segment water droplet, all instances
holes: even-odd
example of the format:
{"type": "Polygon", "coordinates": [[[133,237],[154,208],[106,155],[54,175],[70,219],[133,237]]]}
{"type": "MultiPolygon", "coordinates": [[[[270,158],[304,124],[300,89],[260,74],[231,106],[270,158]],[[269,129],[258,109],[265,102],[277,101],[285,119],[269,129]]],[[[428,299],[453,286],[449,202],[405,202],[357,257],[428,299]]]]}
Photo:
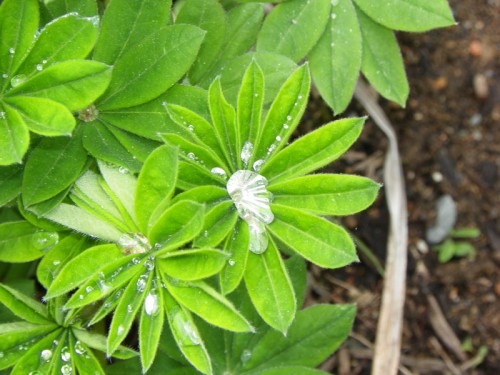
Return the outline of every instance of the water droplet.
{"type": "Polygon", "coordinates": [[[39,371],[32,371],[31,373],[30,371],[28,375],[43,375],[43,373],[39,371]]]}
{"type": "Polygon", "coordinates": [[[222,168],[218,167],[215,167],[211,169],[211,173],[212,173],[216,175],[220,176],[224,178],[226,178],[226,173],[222,168]]]}
{"type": "Polygon", "coordinates": [[[42,351],[40,355],[41,359],[46,362],[50,362],[49,361],[52,357],[52,351],[47,349],[46,349],[42,351]]]}
{"type": "Polygon", "coordinates": [[[2,352],[0,352],[0,358],[3,358],[4,357],[4,353],[2,352]]]}
{"type": "Polygon", "coordinates": [[[338,5],[339,1],[340,0],[331,0],[331,5],[334,6],[338,5]]]}
{"type": "Polygon", "coordinates": [[[36,70],[38,71],[42,71],[43,69],[43,65],[41,64],[37,64],[36,66],[36,70]]]}
{"type": "Polygon", "coordinates": [[[0,111],[0,119],[5,119],[6,117],[6,112],[0,111]]]}
{"type": "Polygon", "coordinates": [[[86,353],[86,351],[84,347],[80,341],[76,341],[75,345],[74,350],[76,354],[81,355],[85,353],[86,353]]]}
{"type": "Polygon", "coordinates": [[[267,153],[270,154],[278,147],[274,144],[273,144],[268,148],[267,153]]]}
{"type": "Polygon", "coordinates": [[[236,262],[232,259],[229,259],[228,262],[229,266],[234,266],[236,262]]]}
{"type": "Polygon", "coordinates": [[[118,246],[125,255],[134,254],[142,254],[152,249],[147,238],[139,233],[124,233],[119,239],[117,243],[118,246]]]}
{"type": "Polygon", "coordinates": [[[45,60],[44,58],[42,61],[42,64],[46,64],[47,62],[46,58],[45,60]]]}
{"type": "Polygon", "coordinates": [[[8,78],[8,74],[4,73],[2,74],[2,78],[7,79],[8,78]]]}
{"type": "Polygon", "coordinates": [[[85,289],[86,293],[90,293],[95,289],[91,286],[87,286],[85,289]]]}
{"type": "Polygon", "coordinates": [[[291,121],[292,120],[292,116],[290,115],[287,116],[287,121],[291,121]]]}
{"type": "Polygon", "coordinates": [[[130,171],[126,168],[121,166],[118,168],[118,172],[121,174],[128,174],[129,172],[130,171]]]}
{"type": "Polygon", "coordinates": [[[62,261],[56,260],[55,261],[54,260],[52,264],[55,266],[58,266],[61,262],[62,261]]]}
{"type": "Polygon", "coordinates": [[[276,138],[276,141],[280,142],[282,139],[282,137],[278,135],[279,136],[276,136],[275,140],[276,138]]]}
{"type": "Polygon", "coordinates": [[[254,147],[252,143],[248,141],[246,141],[243,146],[241,152],[240,156],[245,168],[248,163],[253,153],[253,151],[254,147]]]}
{"type": "Polygon", "coordinates": [[[66,364],[61,367],[61,371],[60,369],[62,375],[68,375],[72,374],[72,367],[70,365],[66,364]]]}
{"type": "Polygon", "coordinates": [[[14,54],[15,53],[15,49],[13,48],[9,48],[9,52],[10,54],[14,54]]]}
{"type": "Polygon", "coordinates": [[[59,340],[53,340],[52,344],[53,346],[57,346],[59,342],[57,341],[59,340]]]}
{"type": "Polygon", "coordinates": [[[61,351],[61,357],[62,361],[66,362],[70,361],[71,357],[71,355],[69,351],[67,346],[64,346],[61,351]]]}
{"type": "Polygon", "coordinates": [[[188,128],[192,133],[195,129],[194,125],[190,124],[188,127],[188,128]]]}
{"type": "Polygon", "coordinates": [[[146,297],[144,303],[144,309],[145,313],[149,316],[154,316],[158,314],[159,310],[159,300],[158,295],[155,290],[151,290],[146,297]]]}
{"type": "Polygon", "coordinates": [[[196,155],[194,153],[190,152],[187,154],[187,157],[191,160],[196,160],[196,155]]]}
{"type": "Polygon", "coordinates": [[[296,25],[297,24],[297,20],[293,19],[291,21],[292,24],[296,25]]]}
{"type": "Polygon", "coordinates": [[[58,234],[54,232],[47,232],[41,231],[33,234],[32,239],[32,244],[35,249],[40,250],[44,250],[54,245],[58,242],[59,238],[58,234]]]}
{"type": "Polygon", "coordinates": [[[329,45],[332,47],[336,46],[335,45],[335,43],[333,42],[329,45]]]}
{"type": "Polygon", "coordinates": [[[12,77],[10,84],[13,88],[18,86],[25,82],[27,79],[26,75],[22,74],[12,77]]]}
{"type": "Polygon", "coordinates": [[[255,172],[259,172],[262,167],[264,163],[264,160],[260,159],[258,160],[253,163],[253,168],[255,172]]]}
{"type": "Polygon", "coordinates": [[[338,16],[334,13],[331,14],[331,19],[336,19],[337,17],[338,16]]]}
{"type": "Polygon", "coordinates": [[[132,258],[132,263],[136,265],[140,263],[141,259],[139,258],[132,258]]]}
{"type": "Polygon", "coordinates": [[[81,300],[85,299],[83,298],[85,297],[81,294],[77,297],[81,300]]]}
{"type": "Polygon", "coordinates": [[[257,97],[260,95],[258,93],[254,93],[254,96],[257,97]]]}
{"type": "Polygon", "coordinates": [[[258,220],[251,221],[247,221],[249,229],[249,238],[250,236],[249,245],[249,250],[256,254],[262,254],[267,249],[268,245],[268,239],[264,223],[258,220]]]}
{"type": "Polygon", "coordinates": [[[137,291],[143,293],[145,289],[147,284],[147,275],[141,275],[139,279],[137,280],[136,285],[137,291]]]}
{"type": "Polygon", "coordinates": [[[184,346],[190,346],[199,345],[201,342],[201,340],[196,329],[192,324],[188,318],[182,311],[180,308],[176,308],[176,309],[173,313],[173,329],[177,330],[180,341],[180,344],[184,346]]]}
{"type": "Polygon", "coordinates": [[[288,124],[284,124],[283,127],[285,129],[289,129],[289,125],[288,124]]]}
{"type": "Polygon", "coordinates": [[[244,350],[241,355],[240,358],[241,361],[244,366],[250,359],[251,359],[252,355],[251,351],[247,350],[244,350]]]}
{"type": "Polygon", "coordinates": [[[131,304],[128,304],[127,307],[127,311],[128,313],[132,313],[133,312],[133,308],[131,304]]]}
{"type": "Polygon", "coordinates": [[[120,336],[124,333],[124,327],[121,325],[119,325],[117,329],[117,335],[120,336]]]}

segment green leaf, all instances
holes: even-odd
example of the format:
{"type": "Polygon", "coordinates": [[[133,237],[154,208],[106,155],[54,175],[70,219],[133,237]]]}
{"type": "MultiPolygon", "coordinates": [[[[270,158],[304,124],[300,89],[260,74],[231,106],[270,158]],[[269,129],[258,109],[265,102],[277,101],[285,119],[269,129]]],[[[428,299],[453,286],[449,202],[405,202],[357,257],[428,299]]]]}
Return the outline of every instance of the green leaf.
{"type": "Polygon", "coordinates": [[[348,119],[338,120],[323,126],[316,130],[297,140],[280,152],[267,163],[263,167],[260,173],[268,179],[271,185],[275,184],[279,182],[283,182],[292,177],[301,176],[318,169],[332,162],[345,152],[351,146],[361,133],[365,118],[350,118],[348,119]]]}
{"type": "Polygon", "coordinates": [[[218,186],[210,185],[205,185],[194,188],[178,194],[173,198],[172,203],[175,203],[184,200],[189,200],[210,205],[224,201],[230,199],[226,189],[218,186]]]}
{"type": "Polygon", "coordinates": [[[210,120],[210,113],[208,105],[208,92],[205,90],[198,87],[177,84],[168,89],[162,97],[164,98],[165,104],[175,104],[189,109],[193,112],[201,116],[206,120],[210,120]]]}
{"type": "Polygon", "coordinates": [[[227,254],[219,250],[215,249],[204,248],[202,249],[184,250],[168,252],[165,256],[157,260],[157,264],[164,273],[170,277],[187,281],[199,280],[217,274],[223,267],[227,259],[227,254]]]}
{"type": "Polygon", "coordinates": [[[236,124],[236,117],[234,108],[227,102],[222,91],[220,77],[213,82],[209,89],[209,106],[213,125],[227,162],[229,166],[236,167],[235,162],[239,155],[239,150],[236,150],[237,141],[236,124]]]}
{"type": "Polygon", "coordinates": [[[244,367],[245,369],[262,370],[284,365],[291,366],[295,365],[313,367],[317,366],[331,354],[347,337],[351,330],[356,310],[354,305],[316,305],[305,310],[298,312],[295,320],[289,330],[286,339],[278,332],[270,330],[259,342],[252,351],[251,357],[244,367]]]}
{"type": "Polygon", "coordinates": [[[234,227],[238,218],[238,214],[234,207],[232,200],[220,203],[214,207],[206,214],[203,228],[201,234],[194,240],[193,245],[196,247],[215,247],[221,243],[231,231],[234,227]]]}
{"type": "MultiPolygon", "coordinates": [[[[55,278],[47,292],[45,298],[50,299],[64,294],[79,286],[85,282],[101,268],[124,257],[115,244],[107,244],[93,247],[84,251],[65,264],[55,278]]],[[[69,243],[65,242],[62,248],[67,249],[74,246],[81,249],[82,241],[72,238],[69,243]]]]}
{"type": "Polygon", "coordinates": [[[55,196],[71,185],[79,176],[87,160],[87,154],[82,145],[81,136],[77,134],[72,137],[67,137],[47,138],[42,140],[33,150],[29,155],[26,165],[23,179],[22,190],[22,196],[24,205],[27,209],[32,205],[42,202],[55,196]]]}
{"type": "Polygon", "coordinates": [[[285,334],[294,318],[296,309],[296,300],[291,282],[279,253],[276,248],[272,240],[264,253],[260,254],[249,253],[246,267],[244,277],[246,287],[252,302],[262,318],[269,325],[285,334]]]}
{"type": "Polygon", "coordinates": [[[236,289],[242,280],[246,267],[248,255],[249,237],[248,225],[244,221],[240,220],[234,228],[231,235],[227,239],[223,250],[229,254],[229,259],[220,274],[220,283],[221,291],[224,295],[230,293],[236,289]]]}
{"type": "Polygon", "coordinates": [[[28,128],[32,131],[41,135],[47,136],[70,135],[75,126],[76,122],[71,112],[63,105],[52,100],[41,98],[16,96],[18,97],[6,98],[5,102],[16,110],[20,114],[28,128]]]}
{"type": "Polygon", "coordinates": [[[97,38],[98,18],[84,18],[79,15],[73,14],[68,14],[47,24],[41,31],[28,55],[16,73],[19,74],[32,75],[56,62],[67,60],[84,58],[89,54],[93,47],[97,38]]]}
{"type": "Polygon", "coordinates": [[[158,148],[148,157],[142,169],[138,178],[135,197],[135,211],[139,225],[143,233],[149,233],[149,224],[153,225],[167,207],[174,192],[178,169],[178,148],[166,145],[158,148]]]}
{"type": "Polygon", "coordinates": [[[270,13],[265,20],[257,40],[257,51],[267,51],[279,53],[289,57],[296,62],[300,61],[310,50],[316,43],[322,34],[330,16],[330,0],[312,0],[305,2],[302,0],[291,0],[275,7],[270,13]]]}
{"type": "Polygon", "coordinates": [[[84,17],[91,17],[97,15],[97,5],[95,0],[43,0],[43,2],[51,14],[53,19],[54,18],[65,15],[72,12],[75,12],[84,17]]]}
{"type": "Polygon", "coordinates": [[[265,83],[264,104],[271,102],[279,91],[281,87],[291,73],[297,69],[296,64],[288,58],[280,54],[268,52],[256,52],[246,54],[227,61],[224,65],[224,69],[219,72],[221,76],[221,81],[225,96],[231,104],[236,105],[239,91],[245,71],[254,58],[264,73],[265,83]]]}
{"type": "Polygon", "coordinates": [[[281,88],[277,96],[274,100],[263,124],[259,130],[258,139],[255,149],[255,159],[266,160],[272,157],[279,149],[285,145],[299,123],[307,105],[310,86],[310,77],[307,63],[297,69],[286,81],[281,88]]]}
{"type": "Polygon", "coordinates": [[[12,263],[27,262],[37,259],[44,255],[44,251],[58,242],[58,234],[54,232],[49,232],[41,231],[27,222],[19,221],[17,222],[9,222],[0,224],[0,261],[12,263]]]}
{"type": "MultiPolygon", "coordinates": [[[[11,78],[15,73],[25,56],[31,46],[33,38],[37,32],[39,19],[38,2],[35,0],[27,0],[23,1],[15,0],[5,0],[0,7],[0,71],[2,74],[6,74],[11,78]]],[[[2,78],[3,83],[0,88],[6,89],[9,81],[2,78]]]]}
{"type": "MultiPolygon", "coordinates": [[[[141,312],[139,327],[139,342],[141,350],[140,352],[143,372],[145,373],[152,365],[158,349],[164,321],[164,317],[163,310],[164,310],[163,295],[162,291],[157,289],[153,286],[145,298],[144,306],[141,312]]],[[[159,286],[161,283],[161,279],[156,280],[159,286]]]]}
{"type": "Polygon", "coordinates": [[[275,217],[274,222],[267,226],[271,233],[295,251],[306,259],[324,268],[338,268],[349,264],[358,261],[354,244],[352,240],[344,229],[322,218],[307,213],[303,211],[272,204],[271,207],[275,217]]]}
{"type": "Polygon", "coordinates": [[[22,159],[28,148],[29,144],[29,131],[20,114],[16,111],[7,106],[3,106],[0,101],[0,165],[7,165],[15,163],[21,163],[22,159]]]}
{"type": "Polygon", "coordinates": [[[8,94],[9,96],[18,95],[38,97],[51,99],[64,105],[71,111],[83,109],[95,101],[104,91],[108,86],[111,76],[111,68],[104,64],[97,62],[85,60],[70,60],[56,63],[48,67],[30,79],[12,89],[8,94]]]}
{"type": "Polygon", "coordinates": [[[390,100],[394,101],[404,107],[409,93],[409,87],[399,46],[393,32],[372,20],[357,8],[357,13],[363,39],[362,63],[361,68],[363,74],[371,84],[381,95],[390,100]]]}
{"type": "Polygon", "coordinates": [[[3,206],[13,199],[20,193],[22,181],[23,169],[20,165],[10,165],[12,166],[0,167],[0,207],[3,206]]]}
{"type": "Polygon", "coordinates": [[[48,219],[81,233],[106,241],[113,242],[117,242],[121,236],[122,232],[107,222],[100,219],[94,215],[79,207],[63,203],[42,216],[47,219],[48,219]]]}
{"type": "Polygon", "coordinates": [[[179,166],[179,172],[177,184],[177,188],[183,190],[187,190],[205,186],[210,185],[222,185],[221,178],[214,174],[204,167],[196,164],[180,161],[179,166]]]}
{"type": "Polygon", "coordinates": [[[80,237],[76,235],[69,235],[63,239],[46,253],[40,262],[37,268],[37,279],[47,290],[55,278],[59,274],[61,270],[68,262],[85,249],[89,245],[85,238],[80,237]]]}
{"type": "Polygon", "coordinates": [[[291,374],[298,375],[326,375],[329,374],[323,371],[310,368],[306,367],[296,366],[289,366],[283,365],[285,366],[276,367],[269,369],[265,369],[261,371],[257,371],[245,372],[245,374],[250,375],[287,375],[291,374]]]}
{"type": "Polygon", "coordinates": [[[167,124],[168,120],[168,116],[163,105],[167,97],[165,94],[149,102],[137,106],[121,109],[99,112],[99,119],[104,123],[125,131],[135,134],[139,136],[154,140],[160,140],[159,134],[167,132],[169,128],[167,124]]]}
{"type": "Polygon", "coordinates": [[[254,330],[250,323],[238,312],[231,302],[205,283],[200,281],[187,283],[181,283],[177,286],[171,282],[166,282],[167,289],[179,303],[209,323],[227,330],[235,332],[246,332],[254,330]]]}
{"type": "Polygon", "coordinates": [[[195,58],[205,33],[196,27],[189,25],[174,25],[162,28],[142,41],[124,54],[114,67],[112,79],[108,89],[99,102],[99,108],[107,110],[138,105],[149,101],[157,97],[179,80],[188,70],[195,58]]]}
{"type": "Polygon", "coordinates": [[[180,305],[175,300],[166,290],[162,289],[166,313],[172,334],[179,348],[188,361],[198,370],[204,374],[213,374],[211,364],[210,357],[207,352],[204,344],[199,335],[198,329],[194,323],[190,313],[180,305]]]}
{"type": "MultiPolygon", "coordinates": [[[[114,313],[110,328],[108,333],[107,354],[109,355],[115,351],[116,349],[125,338],[131,327],[136,315],[141,307],[146,296],[146,291],[149,291],[152,279],[150,274],[147,271],[145,274],[139,273],[131,279],[122,296],[114,313]]],[[[141,351],[147,349],[141,347],[141,351]]]]}
{"type": "Polygon", "coordinates": [[[96,273],[75,292],[65,306],[66,309],[71,309],[87,305],[105,297],[115,290],[128,282],[141,271],[144,266],[136,254],[117,259],[112,262],[106,264],[102,267],[96,269],[96,273]]]}
{"type": "Polygon", "coordinates": [[[151,244],[157,244],[164,249],[174,249],[181,245],[186,243],[193,239],[201,230],[203,225],[204,210],[204,206],[193,201],[181,201],[168,208],[151,229],[149,239],[151,244]]]}
{"type": "MultiPolygon", "coordinates": [[[[73,329],[72,331],[76,338],[91,348],[106,353],[106,337],[100,334],[80,329],[73,329]]],[[[119,359],[129,359],[135,357],[138,353],[131,349],[124,346],[120,346],[113,352],[112,356],[119,359]]]]}
{"type": "Polygon", "coordinates": [[[352,98],[361,66],[362,40],[355,9],[351,0],[340,0],[332,7],[330,19],[322,36],[318,42],[308,55],[312,75],[316,86],[322,97],[337,114],[342,112],[346,109],[352,98]]]}
{"type": "Polygon", "coordinates": [[[103,17],[98,41],[93,56],[94,60],[100,61],[110,65],[114,64],[118,61],[129,51],[146,37],[154,33],[161,27],[166,24],[169,16],[171,1],[159,0],[114,0],[107,6],[103,17]]]}
{"type": "Polygon", "coordinates": [[[367,178],[363,177],[347,175],[317,174],[308,176],[300,177],[267,187],[267,189],[274,194],[273,203],[309,211],[321,215],[348,215],[356,213],[365,209],[371,205],[376,198],[380,185],[367,178]]]}
{"type": "MultiPolygon", "coordinates": [[[[254,145],[261,127],[262,108],[264,99],[264,73],[254,59],[252,62],[249,66],[244,75],[240,90],[238,95],[237,112],[237,122],[239,139],[238,150],[248,141],[254,145]]],[[[242,158],[238,158],[239,163],[242,158]]]]}
{"type": "Polygon", "coordinates": [[[73,362],[79,374],[84,374],[105,375],[105,373],[98,360],[90,349],[84,344],[80,341],[75,339],[75,338],[72,334],[70,337],[70,348],[71,352],[77,354],[71,356],[73,362]]]}
{"type": "Polygon", "coordinates": [[[5,306],[18,317],[25,321],[36,324],[50,324],[50,320],[48,314],[46,306],[12,288],[4,284],[0,284],[0,303],[5,306]]]}
{"type": "Polygon", "coordinates": [[[297,302],[297,309],[300,310],[304,302],[307,295],[308,289],[307,280],[308,276],[307,265],[305,260],[297,254],[289,258],[284,261],[286,269],[292,283],[297,302]]]}
{"type": "Polygon", "coordinates": [[[197,58],[189,72],[189,79],[192,84],[198,83],[210,67],[213,62],[216,58],[223,45],[227,22],[224,10],[217,0],[191,0],[184,3],[176,18],[176,23],[180,24],[184,23],[196,26],[207,32],[199,51],[197,58]]]}
{"type": "Polygon", "coordinates": [[[101,160],[121,166],[133,172],[138,172],[141,167],[141,163],[137,160],[133,156],[126,147],[123,146],[110,129],[111,127],[99,121],[95,121],[85,124],[84,130],[83,141],[86,150],[97,159],[101,160]]]}
{"type": "Polygon", "coordinates": [[[373,1],[367,0],[354,0],[355,3],[371,18],[378,23],[388,28],[405,31],[418,32],[426,31],[437,28],[450,26],[456,24],[447,0],[388,0],[376,5],[373,1]]]}

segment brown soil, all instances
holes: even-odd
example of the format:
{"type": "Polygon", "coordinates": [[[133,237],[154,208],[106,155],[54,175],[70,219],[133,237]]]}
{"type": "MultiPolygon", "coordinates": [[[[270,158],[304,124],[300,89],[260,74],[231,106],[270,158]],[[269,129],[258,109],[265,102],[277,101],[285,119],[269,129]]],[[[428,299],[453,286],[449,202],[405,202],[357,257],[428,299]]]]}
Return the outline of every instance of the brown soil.
{"type": "MultiPolygon", "coordinates": [[[[415,374],[500,374],[500,209],[499,180],[500,158],[500,87],[499,82],[500,0],[449,0],[459,24],[454,27],[422,34],[398,34],[406,64],[411,90],[408,106],[405,110],[381,99],[382,104],[398,133],[406,182],[408,201],[410,238],[402,354],[405,368],[402,373],[415,374]],[[471,241],[476,250],[476,258],[455,258],[443,265],[438,262],[436,252],[425,241],[425,229],[433,224],[436,200],[444,194],[450,194],[457,204],[458,214],[456,228],[475,227],[481,230],[480,238],[471,241]],[[475,358],[483,345],[489,352],[476,368],[466,361],[475,358]],[[455,338],[462,343],[471,339],[470,350],[463,355],[453,345],[455,338]],[[432,318],[442,318],[441,324],[431,324],[432,318]]],[[[363,262],[343,270],[328,271],[312,268],[311,297],[315,302],[358,303],[358,314],[353,335],[335,356],[324,364],[323,369],[342,375],[369,374],[372,354],[370,345],[374,343],[383,279],[366,258],[361,255],[363,262]]],[[[351,151],[336,166],[338,171],[367,175],[382,182],[382,169],[386,141],[374,124],[369,122],[362,137],[351,151]]],[[[345,224],[364,241],[383,264],[387,233],[388,217],[383,191],[375,205],[365,213],[345,219],[345,224]]],[[[327,110],[323,108],[311,108],[313,116],[323,117],[327,110]]],[[[351,110],[363,114],[363,109],[354,105],[351,110]]]]}

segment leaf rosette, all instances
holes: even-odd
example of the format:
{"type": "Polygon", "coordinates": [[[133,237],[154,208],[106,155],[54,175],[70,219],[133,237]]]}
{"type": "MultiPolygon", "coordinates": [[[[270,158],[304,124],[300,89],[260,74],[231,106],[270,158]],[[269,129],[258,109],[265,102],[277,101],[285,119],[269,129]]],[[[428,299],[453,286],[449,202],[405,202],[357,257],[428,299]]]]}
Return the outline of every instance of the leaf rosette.
{"type": "Polygon", "coordinates": [[[285,332],[294,318],[296,302],[289,278],[278,250],[296,252],[309,261],[327,268],[337,268],[358,260],[353,242],[345,229],[318,215],[347,215],[363,210],[373,202],[380,186],[367,178],[347,175],[323,174],[308,174],[334,161],[351,146],[362,130],[364,118],[350,118],[329,123],[287,145],[306,108],[310,86],[308,65],[301,66],[286,80],[265,114],[264,107],[265,78],[255,59],[245,72],[235,108],[225,100],[219,77],[212,83],[208,91],[209,118],[188,108],[174,104],[165,105],[174,124],[169,133],[161,135],[166,143],[178,147],[180,151],[179,172],[177,187],[184,191],[175,197],[174,201],[191,200],[206,204],[206,212],[201,233],[192,240],[195,247],[222,247],[230,256],[220,275],[220,284],[223,294],[232,293],[243,279],[254,304],[264,320],[273,327],[285,332]]]}

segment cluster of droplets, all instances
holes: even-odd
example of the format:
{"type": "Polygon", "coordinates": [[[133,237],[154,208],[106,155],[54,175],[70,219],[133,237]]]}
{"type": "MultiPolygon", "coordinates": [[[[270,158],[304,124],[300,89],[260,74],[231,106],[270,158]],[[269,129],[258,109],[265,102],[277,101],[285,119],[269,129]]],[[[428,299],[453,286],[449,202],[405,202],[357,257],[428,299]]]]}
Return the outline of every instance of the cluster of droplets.
{"type": "MultiPolygon", "coordinates": [[[[139,233],[124,233],[119,239],[117,243],[118,246],[125,255],[136,254],[142,254],[147,252],[151,250],[151,245],[146,237],[139,233]]],[[[125,171],[119,173],[126,173],[125,171]]]]}
{"type": "Polygon", "coordinates": [[[37,231],[39,232],[34,233],[32,237],[31,243],[34,248],[38,250],[45,250],[57,244],[59,240],[59,237],[57,233],[53,232],[37,231]]]}
{"type": "Polygon", "coordinates": [[[272,199],[272,194],[265,189],[268,183],[266,178],[255,172],[247,170],[239,170],[232,175],[228,181],[226,187],[228,193],[233,201],[239,216],[248,224],[250,235],[250,239],[249,250],[257,254],[261,254],[266,250],[268,243],[268,239],[265,228],[265,224],[270,224],[275,219],[270,207],[272,199]]]}

